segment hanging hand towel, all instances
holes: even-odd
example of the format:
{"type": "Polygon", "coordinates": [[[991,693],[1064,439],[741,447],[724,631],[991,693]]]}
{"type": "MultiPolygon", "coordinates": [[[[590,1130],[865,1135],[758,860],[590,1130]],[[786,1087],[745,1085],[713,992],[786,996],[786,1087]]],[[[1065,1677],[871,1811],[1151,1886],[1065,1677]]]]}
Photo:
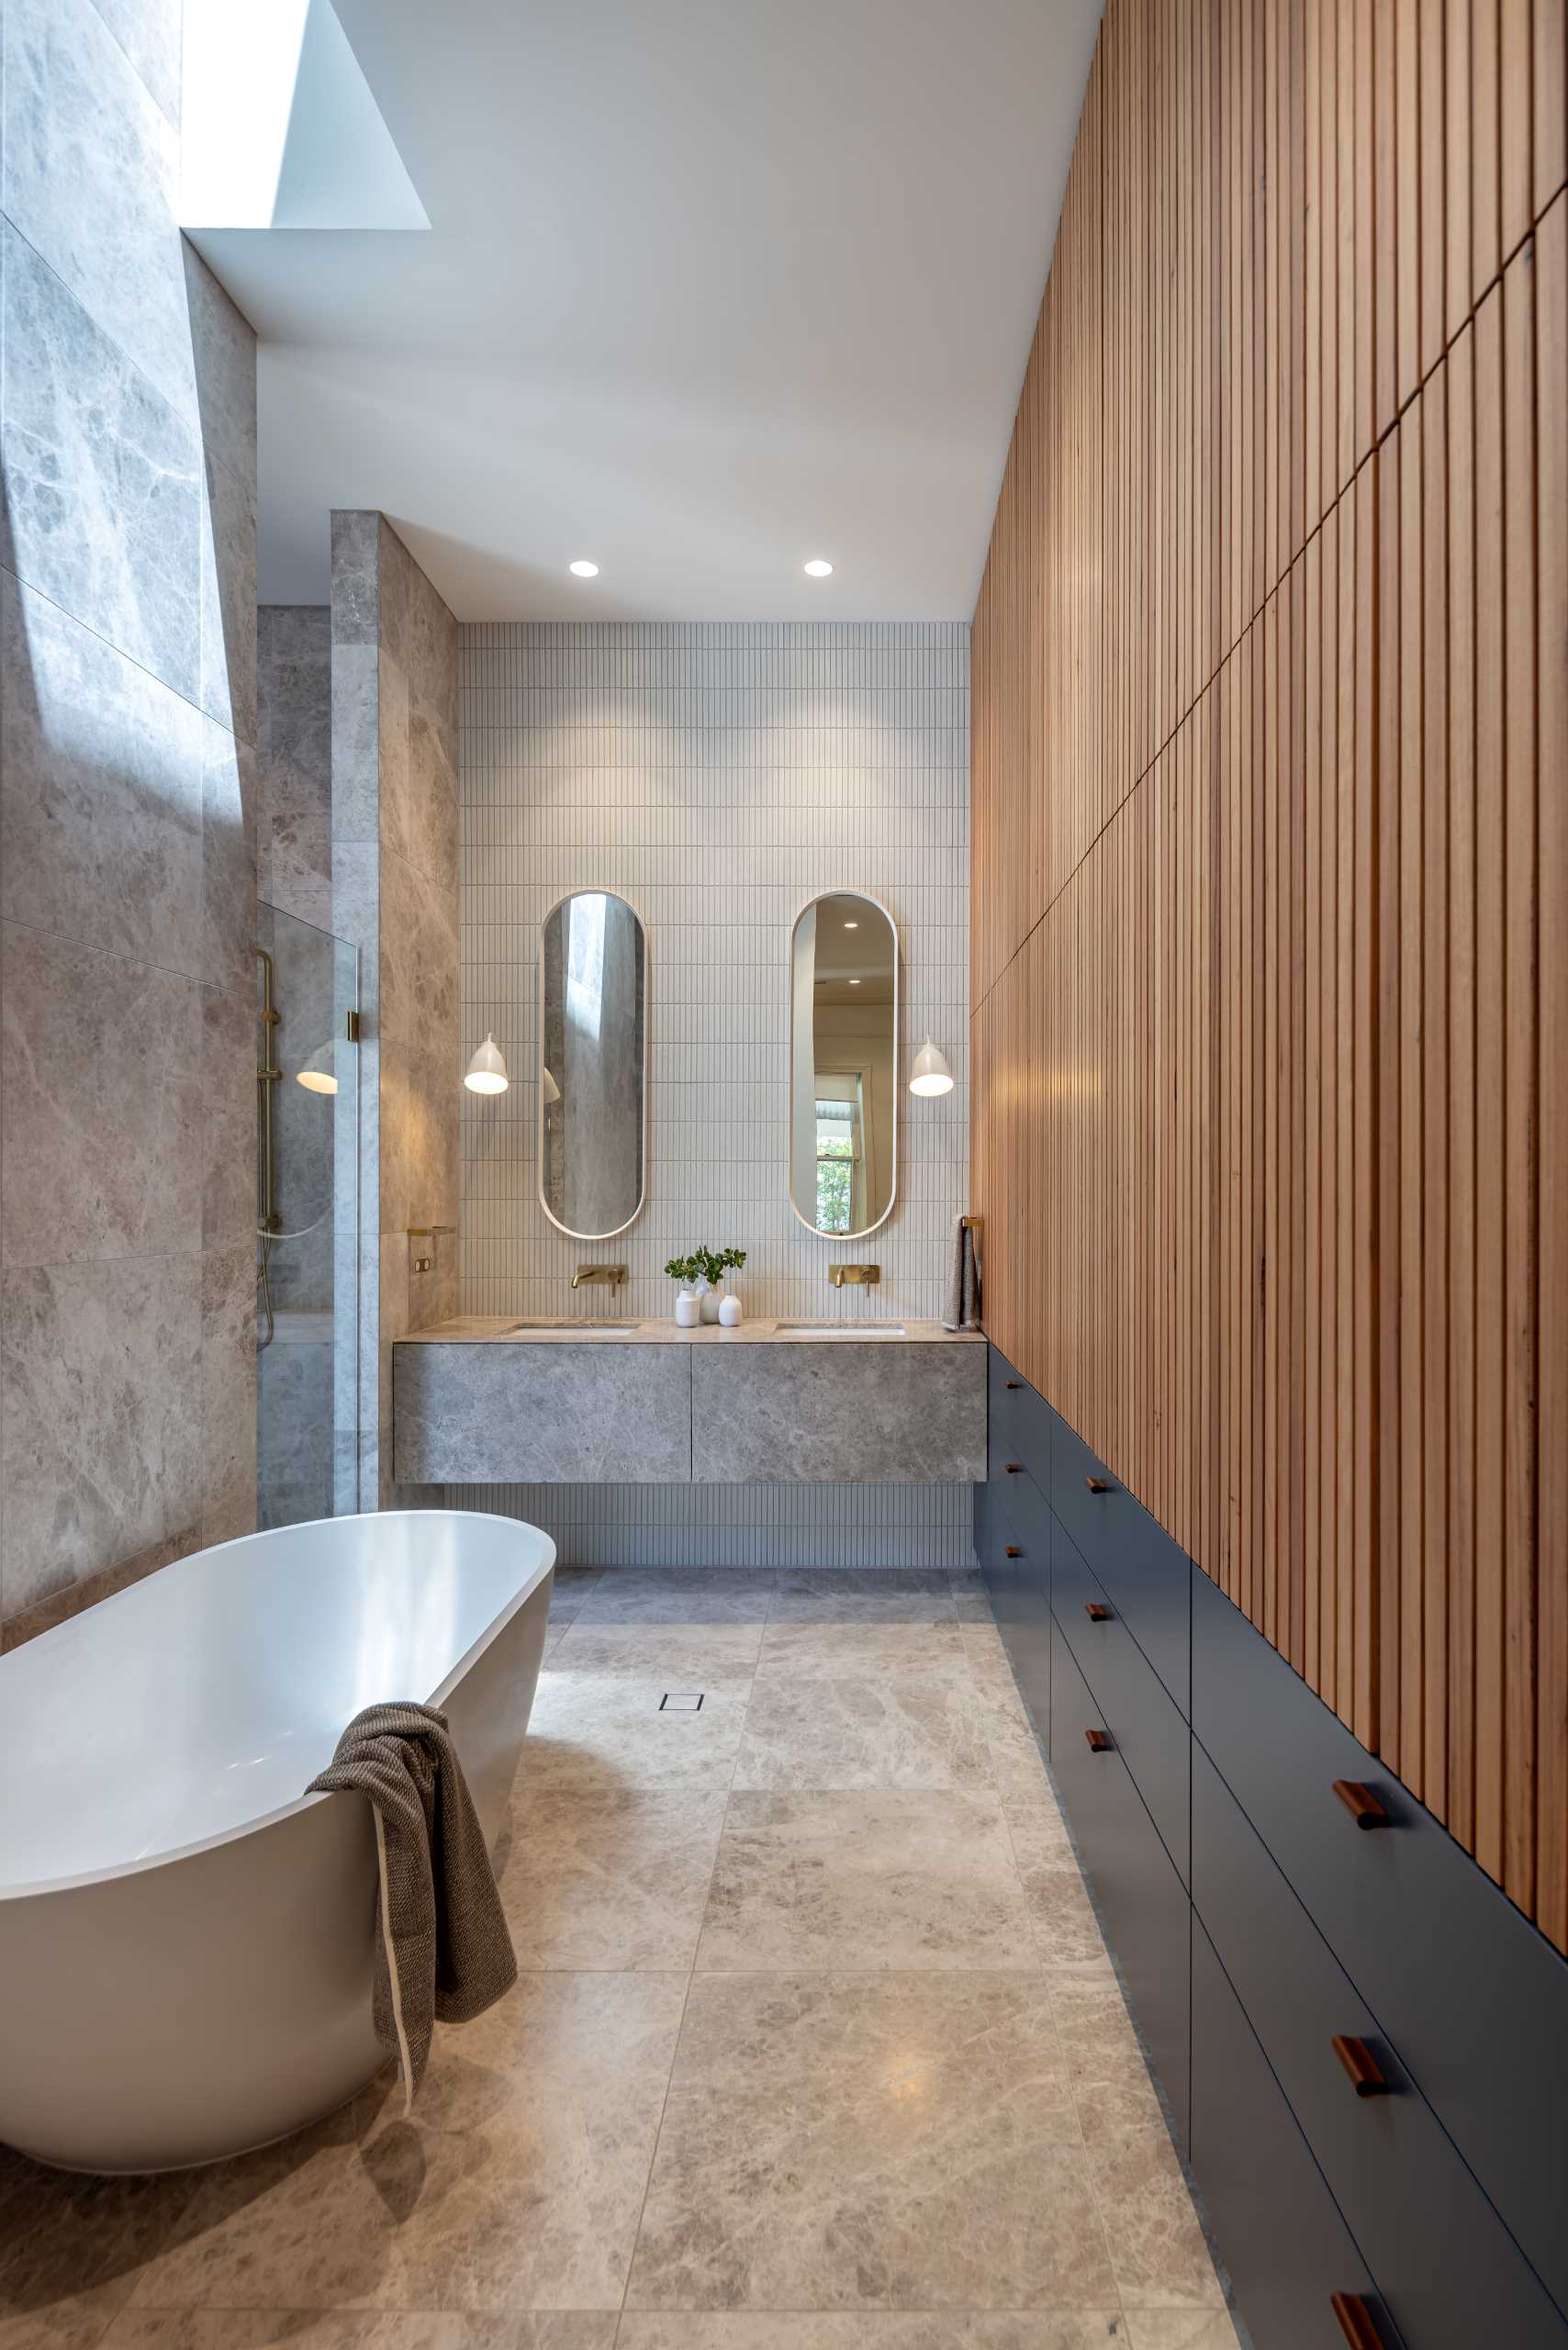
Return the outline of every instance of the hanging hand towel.
{"type": "Polygon", "coordinates": [[[942,1318],[943,1326],[949,1331],[980,1328],[981,1305],[980,1272],[975,1245],[975,1228],[966,1217],[960,1214],[955,1221],[946,1304],[942,1318]]]}
{"type": "Polygon", "coordinates": [[[476,2018],[516,1981],[516,1962],[484,1837],[443,1714],[430,1707],[409,1701],[375,1705],[359,1713],[342,1735],[332,1762],[311,1782],[311,1791],[362,1793],[373,1805],[379,1870],[378,1931],[373,2014],[377,2038],[399,2061],[407,2113],[424,2072],[434,2021],[461,2022],[476,2018]]]}

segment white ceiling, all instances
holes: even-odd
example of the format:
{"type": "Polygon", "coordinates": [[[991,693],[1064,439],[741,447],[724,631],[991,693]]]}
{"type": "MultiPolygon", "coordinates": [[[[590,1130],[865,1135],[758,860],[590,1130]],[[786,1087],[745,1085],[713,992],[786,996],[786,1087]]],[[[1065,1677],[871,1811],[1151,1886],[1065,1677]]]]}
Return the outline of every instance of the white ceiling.
{"type": "Polygon", "coordinates": [[[261,595],[265,601],[325,600],[329,509],[377,506],[390,516],[460,618],[967,619],[971,611],[1100,12],[1100,0],[340,0],[337,11],[432,225],[428,235],[314,230],[205,231],[197,240],[260,333],[261,595]],[[837,566],[831,581],[807,581],[800,565],[822,554],[837,566]],[[588,584],[566,573],[579,555],[602,566],[588,584]]]}

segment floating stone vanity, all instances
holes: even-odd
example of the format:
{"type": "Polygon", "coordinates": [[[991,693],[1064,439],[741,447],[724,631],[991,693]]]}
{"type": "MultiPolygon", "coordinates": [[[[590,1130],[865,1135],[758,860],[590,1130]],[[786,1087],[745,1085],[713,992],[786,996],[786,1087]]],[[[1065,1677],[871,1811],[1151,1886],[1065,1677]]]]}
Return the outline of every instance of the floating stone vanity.
{"type": "Polygon", "coordinates": [[[768,1320],[684,1331],[666,1322],[542,1326],[496,1317],[460,1317],[422,1330],[393,1347],[396,1477],[402,1483],[965,1483],[986,1478],[987,1348],[979,1333],[950,1334],[935,1322],[804,1325],[768,1320]]]}

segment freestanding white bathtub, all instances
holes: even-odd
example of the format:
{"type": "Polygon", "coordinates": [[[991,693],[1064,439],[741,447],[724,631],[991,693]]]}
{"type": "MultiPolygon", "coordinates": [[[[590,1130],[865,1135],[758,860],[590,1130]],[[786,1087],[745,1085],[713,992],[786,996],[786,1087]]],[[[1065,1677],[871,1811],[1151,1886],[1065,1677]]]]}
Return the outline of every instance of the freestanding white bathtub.
{"type": "Polygon", "coordinates": [[[287,2134],[348,2101],[384,2062],[370,2023],[377,1873],[370,1805],[357,1795],[301,1795],[355,1713],[375,1700],[414,1697],[445,1710],[492,1850],[499,1834],[527,1728],[544,1636],[555,1547],[539,1529],[504,1518],[448,1510],[347,1516],[247,1537],[174,1563],[0,1660],[0,2139],[45,2163],[95,2172],[140,2172],[205,2163],[287,2134]]]}

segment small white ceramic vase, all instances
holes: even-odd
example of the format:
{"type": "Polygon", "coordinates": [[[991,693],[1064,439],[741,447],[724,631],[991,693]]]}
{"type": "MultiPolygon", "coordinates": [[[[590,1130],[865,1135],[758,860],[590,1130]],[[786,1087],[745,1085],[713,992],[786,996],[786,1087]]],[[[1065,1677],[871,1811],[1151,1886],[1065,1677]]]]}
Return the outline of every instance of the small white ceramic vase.
{"type": "Polygon", "coordinates": [[[738,1326],[743,1319],[743,1307],[738,1296],[726,1292],[721,1299],[718,1319],[723,1327],[732,1328],[738,1326]]]}
{"type": "Polygon", "coordinates": [[[700,1304],[701,1318],[704,1323],[713,1325],[720,1323],[722,1296],[720,1291],[710,1286],[703,1291],[700,1304]]]}
{"type": "Polygon", "coordinates": [[[683,1290],[678,1296],[675,1310],[675,1317],[678,1326],[684,1328],[695,1327],[701,1318],[701,1301],[697,1295],[683,1290]]]}

